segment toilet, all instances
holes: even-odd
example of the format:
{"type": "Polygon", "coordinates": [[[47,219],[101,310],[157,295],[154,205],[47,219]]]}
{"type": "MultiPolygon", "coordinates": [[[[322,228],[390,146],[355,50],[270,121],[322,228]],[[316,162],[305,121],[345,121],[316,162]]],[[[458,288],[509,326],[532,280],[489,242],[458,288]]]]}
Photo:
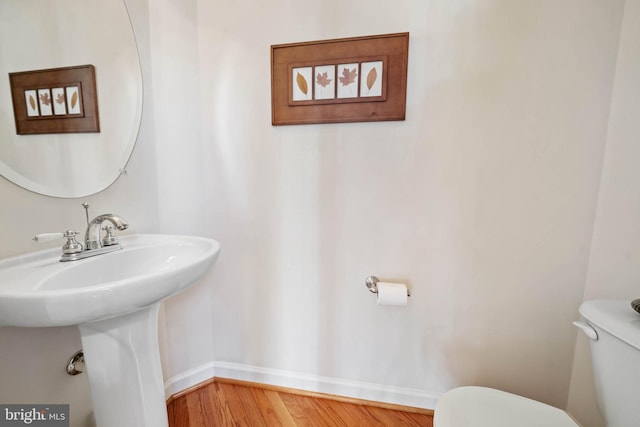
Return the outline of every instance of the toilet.
{"type": "MultiPolygon", "coordinates": [[[[573,323],[589,337],[593,374],[598,407],[608,427],[619,427],[640,426],[640,412],[637,408],[640,389],[640,315],[631,308],[629,301],[623,300],[593,300],[582,303],[579,311],[583,319],[573,323]]],[[[456,388],[444,394],[439,400],[435,408],[434,427],[580,427],[566,412],[552,406],[520,396],[490,388],[473,386],[456,388]]]]}

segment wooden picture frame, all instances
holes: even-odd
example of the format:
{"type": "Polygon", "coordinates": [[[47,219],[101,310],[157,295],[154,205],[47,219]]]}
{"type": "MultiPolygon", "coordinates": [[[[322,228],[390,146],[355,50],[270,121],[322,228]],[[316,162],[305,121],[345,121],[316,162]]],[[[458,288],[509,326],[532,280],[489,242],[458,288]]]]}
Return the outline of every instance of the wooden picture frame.
{"type": "Polygon", "coordinates": [[[95,67],[91,65],[76,66],[9,73],[16,129],[18,135],[61,133],[100,132],[95,73],[95,67]]]}
{"type": "Polygon", "coordinates": [[[390,34],[275,45],[271,45],[272,125],[278,125],[405,120],[406,92],[409,33],[390,34]]]}

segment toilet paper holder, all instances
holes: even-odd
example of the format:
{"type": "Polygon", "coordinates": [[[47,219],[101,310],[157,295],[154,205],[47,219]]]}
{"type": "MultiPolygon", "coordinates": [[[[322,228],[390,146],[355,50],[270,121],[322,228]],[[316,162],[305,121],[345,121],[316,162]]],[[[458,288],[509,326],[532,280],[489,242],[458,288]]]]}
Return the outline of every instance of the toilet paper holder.
{"type": "MultiPolygon", "coordinates": [[[[378,277],[371,275],[373,276],[368,276],[365,280],[365,284],[369,291],[373,293],[378,293],[377,283],[380,281],[378,277]]],[[[411,295],[410,291],[407,287],[407,296],[410,297],[411,295]]]]}

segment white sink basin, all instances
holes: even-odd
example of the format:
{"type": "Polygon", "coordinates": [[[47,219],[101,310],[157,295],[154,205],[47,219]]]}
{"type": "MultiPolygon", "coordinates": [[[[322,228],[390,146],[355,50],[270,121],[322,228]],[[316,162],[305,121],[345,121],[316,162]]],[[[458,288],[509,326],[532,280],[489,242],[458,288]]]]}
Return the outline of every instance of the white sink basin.
{"type": "Polygon", "coordinates": [[[168,425],[157,337],[158,303],[188,287],[207,272],[216,261],[220,247],[218,242],[209,238],[163,235],[129,235],[119,239],[124,249],[76,261],[59,262],[61,252],[59,248],[32,253],[0,261],[0,326],[43,327],[79,325],[92,396],[97,427],[160,427],[168,425]]]}
{"type": "Polygon", "coordinates": [[[179,292],[199,278],[215,263],[219,250],[219,244],[215,240],[197,237],[161,235],[131,235],[120,238],[123,250],[71,262],[59,262],[61,250],[55,249],[37,252],[0,261],[0,326],[42,327],[72,325],[115,317],[138,310],[179,292]]]}

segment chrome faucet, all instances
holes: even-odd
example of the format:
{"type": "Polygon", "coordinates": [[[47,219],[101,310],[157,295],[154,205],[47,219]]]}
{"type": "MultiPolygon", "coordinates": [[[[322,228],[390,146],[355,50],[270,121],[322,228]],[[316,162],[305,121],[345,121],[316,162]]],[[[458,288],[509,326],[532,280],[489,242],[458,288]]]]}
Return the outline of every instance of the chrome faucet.
{"type": "Polygon", "coordinates": [[[89,221],[88,207],[89,203],[83,203],[87,220],[87,226],[84,239],[84,246],[75,240],[76,231],[68,230],[63,233],[46,233],[35,236],[33,240],[38,241],[45,241],[63,237],[67,238],[67,242],[62,249],[63,254],[60,260],[61,262],[78,260],[122,249],[117,239],[111,232],[115,228],[121,231],[127,229],[129,225],[123,218],[118,215],[112,214],[102,214],[89,221]],[[100,230],[105,230],[105,235],[101,239],[100,230]],[[106,222],[110,222],[104,227],[101,225],[106,222]]]}
{"type": "Polygon", "coordinates": [[[129,225],[122,217],[114,214],[101,214],[89,222],[86,229],[84,241],[84,250],[95,250],[104,247],[119,245],[112,232],[114,226],[116,229],[121,231],[127,229],[129,225]],[[109,226],[102,228],[102,224],[106,221],[112,222],[111,223],[113,227],[109,226]],[[100,230],[105,230],[106,234],[102,240],[100,237],[100,230]]]}

